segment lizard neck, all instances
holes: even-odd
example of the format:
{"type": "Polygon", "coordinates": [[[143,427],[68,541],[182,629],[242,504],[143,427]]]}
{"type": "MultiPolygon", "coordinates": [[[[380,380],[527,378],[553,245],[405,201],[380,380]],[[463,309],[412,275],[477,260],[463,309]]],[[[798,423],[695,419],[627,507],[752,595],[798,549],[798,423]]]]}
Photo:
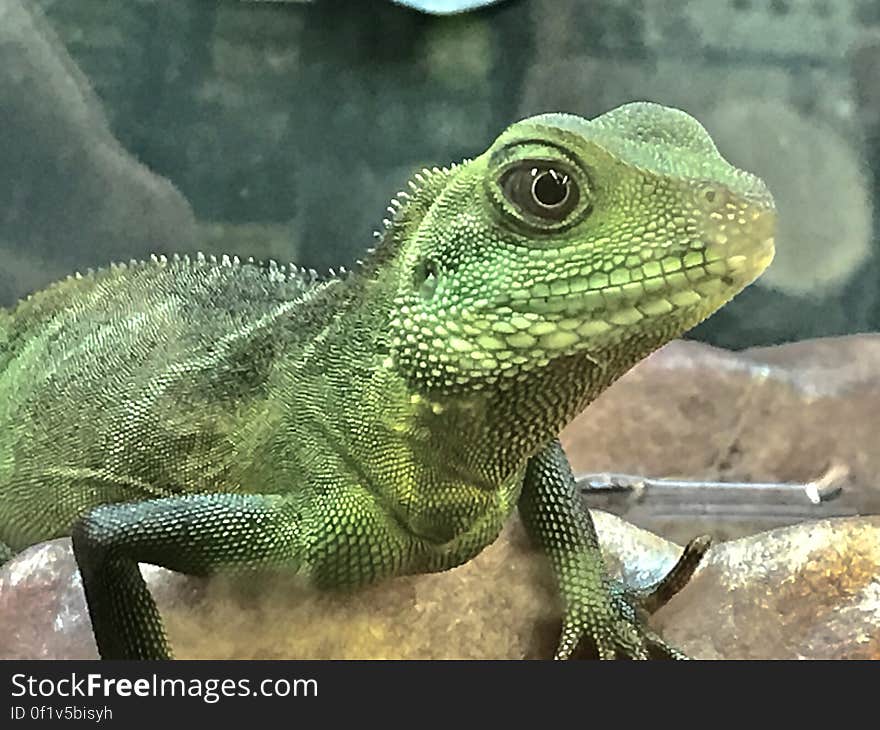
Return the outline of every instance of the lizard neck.
{"type": "Polygon", "coordinates": [[[591,401],[638,360],[663,342],[641,342],[598,355],[585,353],[557,358],[522,381],[512,378],[447,392],[425,390],[396,369],[385,334],[391,311],[395,273],[383,273],[382,277],[359,282],[346,317],[347,346],[355,348],[346,358],[364,364],[363,376],[353,387],[346,417],[348,430],[359,442],[358,449],[377,481],[390,479],[385,467],[400,474],[399,455],[404,454],[411,463],[407,470],[417,476],[431,472],[430,481],[441,479],[473,484],[483,490],[496,490],[516,479],[530,457],[546,444],[591,401]],[[359,422],[366,417],[367,427],[359,422]]]}

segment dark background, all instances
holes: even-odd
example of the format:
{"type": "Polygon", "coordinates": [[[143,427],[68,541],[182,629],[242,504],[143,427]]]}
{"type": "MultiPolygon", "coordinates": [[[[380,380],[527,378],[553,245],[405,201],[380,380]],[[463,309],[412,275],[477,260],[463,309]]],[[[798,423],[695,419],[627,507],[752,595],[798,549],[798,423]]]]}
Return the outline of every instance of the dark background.
{"type": "Polygon", "coordinates": [[[702,339],[731,348],[880,328],[877,206],[880,157],[880,1],[867,0],[512,0],[464,15],[435,17],[379,0],[261,3],[214,0],[27,0],[0,0],[0,11],[31,14],[33,23],[0,25],[0,164],[7,171],[0,185],[0,251],[9,263],[0,277],[2,305],[74,269],[162,251],[204,250],[289,259],[318,268],[350,263],[369,246],[387,203],[415,169],[479,154],[510,121],[549,109],[593,116],[626,101],[648,99],[684,108],[705,123],[728,158],[764,176],[778,200],[781,218],[777,259],[764,279],[694,333],[702,339]],[[75,63],[84,75],[77,89],[63,79],[75,63]]]}

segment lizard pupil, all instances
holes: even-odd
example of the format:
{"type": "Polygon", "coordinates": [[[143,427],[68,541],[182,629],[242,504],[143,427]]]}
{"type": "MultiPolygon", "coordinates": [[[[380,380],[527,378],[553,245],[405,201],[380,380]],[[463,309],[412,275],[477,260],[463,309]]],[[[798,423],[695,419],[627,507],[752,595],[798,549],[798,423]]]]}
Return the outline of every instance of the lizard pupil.
{"type": "Polygon", "coordinates": [[[533,179],[531,194],[537,204],[549,208],[554,208],[564,204],[570,193],[570,182],[568,176],[560,173],[553,169],[542,171],[535,169],[532,171],[533,179]]]}
{"type": "Polygon", "coordinates": [[[550,161],[540,161],[533,160],[513,166],[502,175],[501,184],[505,197],[521,212],[535,218],[550,222],[561,222],[577,208],[580,197],[580,191],[575,179],[571,174],[550,161]]]}

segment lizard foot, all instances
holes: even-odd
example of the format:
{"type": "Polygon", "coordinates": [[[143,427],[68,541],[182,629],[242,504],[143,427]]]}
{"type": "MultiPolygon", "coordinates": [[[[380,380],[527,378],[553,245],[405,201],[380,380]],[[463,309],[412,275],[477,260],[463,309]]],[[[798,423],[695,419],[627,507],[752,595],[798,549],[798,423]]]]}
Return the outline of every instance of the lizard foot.
{"type": "Polygon", "coordinates": [[[690,541],[673,567],[665,576],[654,584],[642,589],[633,589],[616,580],[609,580],[607,596],[602,607],[586,595],[570,604],[564,616],[561,636],[554,659],[568,659],[583,647],[592,646],[599,659],[689,659],[684,653],[668,644],[647,626],[647,617],[666,603],[688,583],[711,544],[708,536],[700,536],[690,541]]]}

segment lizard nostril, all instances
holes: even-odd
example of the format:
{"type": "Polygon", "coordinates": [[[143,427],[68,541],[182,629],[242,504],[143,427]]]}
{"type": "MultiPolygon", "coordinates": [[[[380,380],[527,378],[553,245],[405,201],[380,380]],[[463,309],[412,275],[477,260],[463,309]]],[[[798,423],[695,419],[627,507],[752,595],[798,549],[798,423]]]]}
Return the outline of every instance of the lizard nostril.
{"type": "Polygon", "coordinates": [[[702,208],[708,211],[716,211],[720,208],[727,202],[729,198],[724,189],[710,183],[704,183],[698,187],[696,193],[698,205],[702,208]]]}

